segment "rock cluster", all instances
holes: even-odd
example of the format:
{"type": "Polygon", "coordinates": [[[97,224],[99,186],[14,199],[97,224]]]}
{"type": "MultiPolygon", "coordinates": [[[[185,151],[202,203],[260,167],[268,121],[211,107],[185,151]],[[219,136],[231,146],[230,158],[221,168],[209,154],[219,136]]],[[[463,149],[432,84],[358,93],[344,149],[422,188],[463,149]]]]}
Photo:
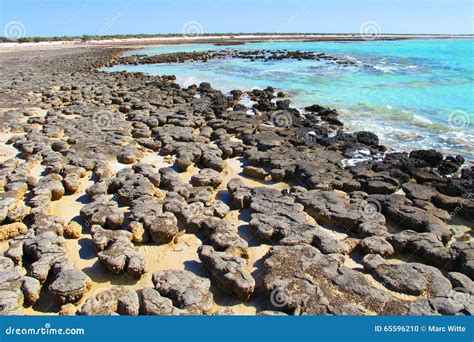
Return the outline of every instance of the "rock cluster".
{"type": "Polygon", "coordinates": [[[132,64],[136,65],[141,64],[177,63],[192,62],[198,61],[205,62],[215,59],[233,58],[246,59],[253,61],[269,61],[276,60],[278,61],[288,59],[305,60],[326,61],[335,63],[339,65],[348,66],[353,66],[357,63],[350,59],[333,56],[322,52],[318,53],[310,51],[269,50],[253,50],[243,51],[227,49],[225,50],[219,50],[199,52],[182,52],[163,54],[151,56],[141,55],[133,55],[120,58],[115,62],[119,64],[132,64]]]}
{"type": "Polygon", "coordinates": [[[285,51],[218,51],[119,57],[123,50],[94,47],[87,49],[62,49],[17,56],[7,54],[0,68],[0,108],[16,108],[3,114],[0,126],[13,133],[7,142],[22,155],[0,162],[0,240],[8,240],[8,248],[0,259],[0,314],[21,314],[23,306],[34,304],[46,290],[57,299],[61,314],[182,315],[230,313],[215,306],[214,292],[257,307],[261,315],[300,314],[428,314],[473,314],[472,300],[459,300],[459,293],[473,295],[474,245],[471,237],[458,231],[452,223],[459,220],[472,229],[474,213],[474,171],[461,156],[444,156],[437,151],[388,152],[375,134],[365,131],[347,133],[337,111],[317,104],[296,110],[284,93],[271,87],[248,91],[234,90],[226,94],[205,82],[182,88],[174,77],[98,71],[99,67],[122,63],[134,64],[203,61],[230,58],[255,60],[308,59],[352,66],[353,62],[321,53],[285,51]],[[146,248],[174,248],[182,234],[196,234],[201,246],[195,250],[203,274],[174,269],[154,272],[150,284],[139,289],[119,285],[91,294],[89,277],[73,263],[68,244],[93,244],[102,271],[145,281],[149,265],[146,248]],[[57,209],[72,198],[80,205],[75,217],[62,220],[57,209]],[[250,261],[258,248],[271,248],[266,255],[250,261]],[[356,164],[348,161],[361,152],[367,158],[356,164]],[[236,178],[230,165],[238,161],[242,167],[236,178]],[[236,213],[249,229],[250,237],[243,233],[246,227],[233,218],[236,213]],[[42,109],[34,113],[26,109],[31,107],[42,109]],[[251,271],[262,263],[260,272],[251,271]]]}

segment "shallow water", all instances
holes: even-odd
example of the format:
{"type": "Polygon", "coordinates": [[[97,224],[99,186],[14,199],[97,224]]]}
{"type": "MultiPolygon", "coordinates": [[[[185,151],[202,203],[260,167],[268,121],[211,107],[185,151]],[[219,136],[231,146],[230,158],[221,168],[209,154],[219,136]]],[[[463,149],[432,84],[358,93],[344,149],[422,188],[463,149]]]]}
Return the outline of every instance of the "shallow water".
{"type": "MultiPolygon", "coordinates": [[[[164,64],[116,66],[107,70],[140,71],[156,75],[175,74],[179,83],[185,86],[206,81],[210,82],[214,87],[226,91],[236,88],[246,90],[271,85],[288,93],[296,107],[300,107],[316,103],[335,107],[340,110],[347,128],[351,130],[370,130],[379,134],[383,143],[400,150],[419,148],[436,148],[447,154],[459,153],[474,161],[474,84],[473,80],[474,70],[473,56],[474,40],[434,40],[423,40],[346,42],[266,42],[227,47],[239,50],[270,49],[281,49],[325,52],[337,56],[352,59],[358,64],[354,66],[342,66],[328,61],[294,60],[272,61],[255,61],[234,59],[214,60],[206,63],[198,62],[164,64]]],[[[219,50],[226,47],[207,45],[176,45],[172,46],[159,46],[131,52],[127,54],[156,54],[181,51],[219,50]]]]}

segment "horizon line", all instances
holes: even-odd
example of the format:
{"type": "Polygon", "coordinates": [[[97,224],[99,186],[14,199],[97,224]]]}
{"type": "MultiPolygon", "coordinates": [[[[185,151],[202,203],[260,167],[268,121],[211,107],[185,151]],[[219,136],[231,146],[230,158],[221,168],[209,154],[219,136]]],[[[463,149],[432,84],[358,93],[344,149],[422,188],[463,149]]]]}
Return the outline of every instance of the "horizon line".
{"type": "Polygon", "coordinates": [[[331,36],[329,35],[366,36],[372,36],[376,37],[387,36],[415,36],[419,35],[438,36],[470,36],[474,37],[474,33],[379,33],[369,34],[357,32],[291,32],[286,33],[280,32],[214,32],[212,33],[189,34],[181,33],[122,33],[106,35],[89,34],[75,35],[62,35],[40,36],[29,36],[14,38],[9,38],[5,36],[0,36],[0,39],[15,41],[15,40],[28,39],[76,38],[78,39],[90,37],[97,38],[109,38],[121,36],[132,37],[156,37],[165,36],[169,37],[172,36],[193,38],[203,36],[220,36],[227,35],[231,36],[254,35],[273,35],[277,36],[290,35],[324,35],[331,36]]]}

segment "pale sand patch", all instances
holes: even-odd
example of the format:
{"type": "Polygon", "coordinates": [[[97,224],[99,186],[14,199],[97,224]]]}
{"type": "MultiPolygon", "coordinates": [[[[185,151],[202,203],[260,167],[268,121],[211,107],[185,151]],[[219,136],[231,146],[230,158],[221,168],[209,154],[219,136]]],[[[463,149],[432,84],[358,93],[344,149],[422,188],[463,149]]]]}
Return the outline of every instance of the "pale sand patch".
{"type": "Polygon", "coordinates": [[[115,160],[111,160],[107,161],[108,164],[111,170],[115,173],[116,173],[125,168],[128,168],[132,166],[132,164],[125,164],[121,163],[114,159],[115,160]]]}
{"type": "Polygon", "coordinates": [[[24,315],[27,316],[35,316],[42,315],[57,316],[58,314],[58,312],[45,312],[36,310],[33,306],[27,306],[29,307],[24,307],[24,315]]]}
{"type": "Polygon", "coordinates": [[[170,159],[165,156],[161,156],[158,152],[147,152],[149,153],[144,153],[143,157],[140,159],[140,163],[145,163],[150,164],[158,168],[159,169],[165,167],[169,167],[173,165],[173,162],[170,162],[170,159]]]}
{"type": "Polygon", "coordinates": [[[43,166],[39,160],[35,161],[31,169],[30,170],[30,175],[34,177],[37,180],[39,180],[45,170],[44,166],[43,166]]]}
{"type": "Polygon", "coordinates": [[[6,142],[13,136],[18,135],[18,133],[1,132],[0,137],[0,164],[4,163],[6,160],[14,158],[19,153],[17,149],[11,145],[7,145],[6,142]]]}
{"type": "Polygon", "coordinates": [[[461,215],[457,215],[448,223],[450,223],[449,227],[451,228],[454,234],[451,239],[447,244],[447,248],[457,241],[462,241],[468,239],[466,238],[472,239],[474,236],[473,223],[469,219],[459,216],[461,215]]]}
{"type": "Polygon", "coordinates": [[[8,249],[9,245],[9,240],[2,240],[4,241],[0,241],[0,253],[2,256],[4,252],[8,249]]]}
{"type": "Polygon", "coordinates": [[[253,187],[267,187],[281,190],[290,188],[289,184],[284,182],[280,182],[260,181],[249,178],[243,175],[243,165],[240,159],[236,157],[225,160],[226,166],[222,173],[224,180],[225,187],[229,180],[236,177],[241,178],[246,186],[253,187]]]}
{"type": "MultiPolygon", "coordinates": [[[[172,166],[174,162],[173,158],[169,156],[163,156],[155,152],[145,152],[137,163],[142,163],[150,164],[158,168],[158,169],[172,166]]],[[[130,168],[136,163],[128,164],[120,163],[114,158],[107,161],[110,168],[114,173],[116,173],[123,169],[130,168]]]]}
{"type": "MultiPolygon", "coordinates": [[[[38,107],[29,107],[31,108],[26,108],[25,111],[27,111],[32,116],[45,117],[48,111],[49,110],[38,107]]],[[[27,119],[26,117],[25,122],[27,119]]]]}
{"type": "Polygon", "coordinates": [[[141,279],[140,283],[144,282],[148,286],[152,286],[151,279],[151,274],[158,271],[172,269],[181,269],[179,270],[192,269],[196,266],[192,262],[199,262],[197,250],[202,243],[194,234],[186,234],[188,233],[182,235],[178,238],[176,243],[171,242],[171,243],[163,245],[149,245],[139,246],[138,249],[144,252],[147,258],[149,269],[149,278],[147,275],[148,280],[141,279]]]}
{"type": "Polygon", "coordinates": [[[179,177],[182,181],[186,183],[190,183],[192,176],[193,176],[199,173],[200,169],[194,165],[193,165],[189,167],[188,168],[185,172],[180,172],[178,173],[179,177]]]}
{"type": "Polygon", "coordinates": [[[348,231],[343,228],[322,226],[320,225],[319,225],[320,228],[331,237],[339,240],[343,240],[349,237],[348,231]]]}
{"type": "Polygon", "coordinates": [[[91,175],[91,172],[88,172],[86,176],[82,178],[79,188],[77,192],[73,194],[64,196],[60,199],[56,201],[52,201],[50,207],[50,214],[59,217],[64,220],[66,224],[75,217],[79,216],[80,210],[84,205],[85,198],[81,199],[82,196],[87,196],[84,190],[95,183],[90,179],[91,175]]]}

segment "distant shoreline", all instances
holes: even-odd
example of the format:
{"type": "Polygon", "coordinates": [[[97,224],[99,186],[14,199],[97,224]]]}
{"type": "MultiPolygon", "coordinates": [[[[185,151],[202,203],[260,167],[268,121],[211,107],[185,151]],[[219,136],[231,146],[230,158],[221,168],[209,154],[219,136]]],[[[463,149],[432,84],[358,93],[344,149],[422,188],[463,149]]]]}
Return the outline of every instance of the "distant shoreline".
{"type": "Polygon", "coordinates": [[[240,34],[234,35],[208,35],[186,36],[169,36],[138,38],[116,38],[87,40],[85,41],[79,38],[71,40],[48,40],[36,42],[4,42],[0,43],[0,51],[6,48],[51,47],[56,47],[64,45],[69,47],[76,46],[80,47],[89,46],[106,46],[116,47],[160,45],[161,44],[171,45],[186,44],[201,44],[236,45],[264,41],[293,41],[326,42],[363,41],[382,40],[426,39],[473,39],[474,35],[425,34],[383,34],[370,36],[370,35],[365,36],[360,34],[240,34]]]}

